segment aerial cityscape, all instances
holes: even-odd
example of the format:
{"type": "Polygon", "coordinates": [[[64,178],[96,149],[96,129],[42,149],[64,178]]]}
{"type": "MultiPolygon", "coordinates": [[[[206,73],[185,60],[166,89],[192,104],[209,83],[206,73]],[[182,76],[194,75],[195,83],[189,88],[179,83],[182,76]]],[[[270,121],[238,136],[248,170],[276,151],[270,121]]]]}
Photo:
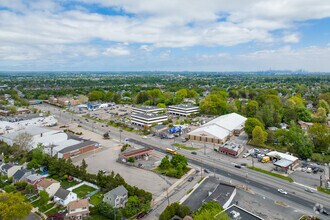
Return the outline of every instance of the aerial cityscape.
{"type": "Polygon", "coordinates": [[[1,0],[0,5],[0,220],[67,220],[71,219],[112,220],[131,219],[162,220],[330,220],[330,3],[325,0],[201,1],[174,1],[50,0],[1,0]]]}

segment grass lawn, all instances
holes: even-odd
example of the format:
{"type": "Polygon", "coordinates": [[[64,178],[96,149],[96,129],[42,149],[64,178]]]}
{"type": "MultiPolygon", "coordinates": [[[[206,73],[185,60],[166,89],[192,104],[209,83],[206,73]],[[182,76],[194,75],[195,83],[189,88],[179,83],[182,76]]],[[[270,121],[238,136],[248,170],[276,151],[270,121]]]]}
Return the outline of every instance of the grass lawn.
{"type": "Polygon", "coordinates": [[[330,194],[330,190],[328,189],[323,188],[321,187],[317,187],[317,190],[324,193],[329,194],[330,194]]]}
{"type": "Polygon", "coordinates": [[[49,204],[41,206],[40,208],[39,206],[39,211],[44,212],[52,208],[55,204],[53,203],[49,203],[49,204]]]}
{"type": "Polygon", "coordinates": [[[106,220],[109,219],[101,215],[95,214],[94,215],[90,215],[89,219],[96,220],[106,220]]]}
{"type": "Polygon", "coordinates": [[[61,186],[65,189],[69,188],[73,186],[77,185],[77,182],[74,181],[70,182],[66,180],[64,180],[60,182],[61,186]]]}
{"type": "Polygon", "coordinates": [[[171,145],[182,149],[189,150],[197,150],[200,148],[189,147],[183,144],[178,143],[175,143],[171,145]]]}
{"type": "Polygon", "coordinates": [[[100,192],[97,193],[90,197],[90,203],[96,206],[97,205],[102,202],[103,194],[100,192]]]}
{"type": "Polygon", "coordinates": [[[96,190],[96,189],[87,185],[83,185],[73,190],[74,194],[75,192],[79,198],[82,198],[88,194],[96,190]]]}
{"type": "Polygon", "coordinates": [[[169,176],[170,177],[174,177],[179,179],[191,169],[192,168],[186,167],[186,168],[183,172],[181,176],[176,176],[177,170],[173,167],[166,169],[161,169],[158,167],[153,170],[154,171],[163,175],[169,176]]]}
{"type": "Polygon", "coordinates": [[[266,174],[279,178],[280,178],[289,182],[294,182],[292,178],[279,174],[275,173],[269,171],[254,167],[248,166],[246,166],[250,169],[266,174]]]}
{"type": "Polygon", "coordinates": [[[39,207],[43,205],[40,200],[40,199],[37,200],[31,203],[33,207],[39,207]]]}
{"type": "Polygon", "coordinates": [[[44,213],[47,215],[58,213],[58,211],[65,209],[62,207],[56,206],[58,207],[55,207],[51,209],[47,212],[44,213]]]}

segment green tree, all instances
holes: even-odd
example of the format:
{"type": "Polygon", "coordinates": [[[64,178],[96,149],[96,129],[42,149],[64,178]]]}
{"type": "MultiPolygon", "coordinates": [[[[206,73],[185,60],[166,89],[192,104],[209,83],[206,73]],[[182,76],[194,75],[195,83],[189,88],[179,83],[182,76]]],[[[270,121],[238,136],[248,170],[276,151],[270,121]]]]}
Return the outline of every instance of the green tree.
{"type": "Polygon", "coordinates": [[[137,196],[131,196],[129,197],[124,209],[123,208],[122,212],[125,217],[129,217],[133,216],[138,213],[139,213],[141,209],[141,205],[142,205],[137,196]]]}
{"type": "Polygon", "coordinates": [[[322,100],[319,100],[318,104],[318,108],[322,107],[323,108],[326,110],[326,114],[329,114],[330,110],[329,104],[324,100],[320,99],[322,100]]]}
{"type": "Polygon", "coordinates": [[[17,107],[15,106],[9,106],[8,109],[11,114],[16,114],[17,112],[17,107]]]}
{"type": "Polygon", "coordinates": [[[104,94],[103,92],[94,90],[95,91],[90,92],[90,93],[88,97],[90,101],[97,101],[102,99],[104,94]]]}
{"type": "Polygon", "coordinates": [[[314,114],[313,119],[314,122],[324,123],[326,121],[327,113],[326,115],[326,110],[324,108],[320,107],[319,107],[316,113],[314,114]]]}
{"type": "Polygon", "coordinates": [[[26,191],[31,194],[34,190],[34,185],[30,184],[27,184],[25,188],[26,191]]]}
{"type": "Polygon", "coordinates": [[[305,159],[310,158],[313,152],[313,146],[311,142],[305,134],[306,133],[293,122],[290,123],[290,128],[286,135],[284,143],[288,146],[289,151],[298,155],[302,158],[305,159]]]}
{"type": "Polygon", "coordinates": [[[24,132],[25,133],[20,133],[19,135],[15,137],[13,147],[12,145],[13,155],[14,157],[20,159],[20,158],[25,156],[32,147],[33,145],[33,138],[31,134],[24,132]]]}
{"type": "Polygon", "coordinates": [[[299,107],[295,108],[295,109],[297,116],[297,120],[301,120],[303,121],[310,122],[312,120],[311,113],[307,108],[303,107],[299,107]]]}
{"type": "Polygon", "coordinates": [[[206,220],[210,219],[223,220],[230,220],[230,219],[226,213],[224,211],[222,214],[218,214],[223,211],[223,209],[218,203],[213,201],[209,201],[209,202],[203,204],[201,208],[193,215],[193,219],[196,220],[206,220]]]}
{"type": "Polygon", "coordinates": [[[171,163],[170,163],[168,155],[166,155],[161,161],[160,165],[158,166],[162,169],[168,169],[171,165],[171,163]]]}
{"type": "Polygon", "coordinates": [[[171,164],[175,167],[179,166],[180,165],[183,167],[181,168],[185,168],[188,164],[187,158],[185,156],[178,154],[177,154],[173,156],[170,162],[171,162],[171,164]]]}
{"type": "Polygon", "coordinates": [[[259,109],[259,103],[257,101],[253,100],[249,100],[246,106],[246,113],[247,117],[255,117],[257,112],[259,109]]]}
{"type": "Polygon", "coordinates": [[[108,102],[113,101],[113,96],[114,96],[112,92],[110,91],[109,91],[105,93],[103,97],[103,101],[104,101],[108,102]]]}
{"type": "Polygon", "coordinates": [[[182,205],[181,205],[177,202],[175,203],[173,203],[166,207],[166,208],[161,214],[159,218],[161,220],[166,220],[170,219],[174,216],[176,215],[182,218],[183,218],[186,216],[191,214],[191,211],[188,206],[182,205]]]}
{"type": "Polygon", "coordinates": [[[213,115],[219,115],[226,114],[227,112],[227,94],[222,93],[224,92],[220,92],[218,93],[214,93],[207,96],[200,102],[200,107],[201,113],[213,115]]]}
{"type": "Polygon", "coordinates": [[[149,101],[149,95],[146,91],[143,91],[139,92],[136,96],[135,101],[137,104],[141,104],[147,101],[148,99],[149,101]]]}
{"type": "Polygon", "coordinates": [[[263,131],[264,129],[264,125],[256,118],[248,118],[245,123],[245,131],[250,139],[252,138],[252,132],[255,127],[258,126],[262,128],[263,131]]]}
{"type": "Polygon", "coordinates": [[[96,209],[98,212],[99,213],[107,219],[112,220],[121,220],[122,218],[122,214],[120,210],[116,209],[115,209],[109,205],[103,202],[100,202],[96,207],[96,209]]]}
{"type": "Polygon", "coordinates": [[[312,142],[315,148],[315,152],[320,152],[320,154],[323,150],[325,152],[329,149],[330,145],[330,129],[327,125],[320,123],[314,123],[308,130],[308,135],[312,142]]]}
{"type": "Polygon", "coordinates": [[[31,204],[25,202],[25,197],[23,196],[19,193],[0,193],[0,219],[5,220],[19,219],[23,219],[29,214],[32,209],[32,208],[31,204]]]}
{"type": "Polygon", "coordinates": [[[253,130],[252,135],[252,143],[255,145],[259,146],[263,146],[266,140],[267,140],[267,136],[268,136],[267,132],[263,131],[263,130],[260,126],[256,126],[253,130]]]}
{"type": "Polygon", "coordinates": [[[15,186],[13,185],[7,185],[4,187],[4,191],[6,191],[8,193],[15,192],[17,190],[15,186]]]}
{"type": "Polygon", "coordinates": [[[48,193],[45,191],[43,190],[39,192],[39,195],[40,199],[39,198],[40,203],[45,204],[47,204],[50,198],[48,193]]]}

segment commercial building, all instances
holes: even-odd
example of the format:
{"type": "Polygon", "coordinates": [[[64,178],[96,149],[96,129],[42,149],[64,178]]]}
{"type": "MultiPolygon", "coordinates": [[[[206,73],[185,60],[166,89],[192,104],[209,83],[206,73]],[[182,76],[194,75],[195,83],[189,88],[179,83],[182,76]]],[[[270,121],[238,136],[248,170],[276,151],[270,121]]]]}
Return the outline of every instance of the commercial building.
{"type": "Polygon", "coordinates": [[[299,165],[299,159],[296,157],[289,154],[287,154],[275,151],[272,151],[266,154],[266,155],[270,157],[270,158],[273,162],[276,171],[279,171],[287,173],[289,171],[287,170],[292,170],[294,167],[299,165]]]}
{"type": "Polygon", "coordinates": [[[235,135],[239,135],[244,129],[245,122],[247,118],[244,117],[236,113],[230,113],[232,114],[223,115],[215,119],[214,119],[198,128],[192,131],[187,134],[187,138],[194,141],[199,141],[207,143],[219,144],[223,144],[227,141],[231,139],[235,135]]]}
{"type": "Polygon", "coordinates": [[[228,142],[224,144],[219,147],[219,153],[225,154],[231,156],[238,157],[238,155],[242,153],[244,149],[243,145],[240,145],[232,142],[228,142]]]}
{"type": "Polygon", "coordinates": [[[126,161],[128,158],[132,157],[136,158],[134,157],[148,157],[149,155],[153,150],[153,149],[145,147],[146,148],[137,149],[125,152],[122,152],[119,156],[122,161],[126,161]]]}
{"type": "Polygon", "coordinates": [[[59,151],[58,152],[57,154],[59,158],[62,158],[67,159],[71,157],[77,156],[88,152],[96,150],[98,147],[99,149],[99,145],[98,143],[93,141],[87,140],[88,141],[83,141],[80,143],[66,147],[59,151]]]}
{"type": "Polygon", "coordinates": [[[185,104],[181,104],[179,105],[175,105],[169,106],[167,111],[169,115],[170,114],[181,116],[185,116],[186,117],[192,114],[195,114],[199,112],[198,107],[193,105],[185,104]]]}
{"type": "Polygon", "coordinates": [[[131,116],[131,123],[135,125],[142,126],[146,126],[150,127],[154,124],[160,124],[165,121],[168,120],[168,116],[165,114],[157,114],[149,113],[145,114],[139,113],[133,113],[131,116]]]}
{"type": "Polygon", "coordinates": [[[180,204],[188,206],[193,213],[200,208],[205,202],[212,201],[216,202],[224,208],[227,208],[232,202],[236,195],[236,187],[227,183],[219,182],[219,180],[211,176],[207,176],[203,182],[201,182],[199,186],[191,193],[187,195],[180,200],[180,204]]]}
{"type": "Polygon", "coordinates": [[[56,156],[67,159],[71,157],[79,155],[96,149],[101,146],[96,142],[88,140],[83,139],[73,135],[70,135],[62,131],[58,130],[53,130],[42,127],[30,126],[23,129],[2,135],[0,139],[10,145],[13,145],[17,137],[25,133],[29,134],[33,137],[31,143],[28,147],[30,151],[35,148],[41,143],[44,147],[44,152],[52,156],[56,156]]]}
{"type": "Polygon", "coordinates": [[[135,106],[132,110],[132,114],[136,114],[134,113],[141,114],[156,114],[163,111],[165,110],[162,108],[157,107],[153,106],[138,106],[140,107],[135,106]]]}
{"type": "Polygon", "coordinates": [[[240,220],[238,219],[247,220],[262,220],[264,219],[260,217],[247,210],[243,209],[243,208],[236,205],[237,204],[233,204],[227,208],[214,216],[214,219],[217,219],[217,217],[220,217],[222,213],[226,213],[230,220],[240,220]]]}

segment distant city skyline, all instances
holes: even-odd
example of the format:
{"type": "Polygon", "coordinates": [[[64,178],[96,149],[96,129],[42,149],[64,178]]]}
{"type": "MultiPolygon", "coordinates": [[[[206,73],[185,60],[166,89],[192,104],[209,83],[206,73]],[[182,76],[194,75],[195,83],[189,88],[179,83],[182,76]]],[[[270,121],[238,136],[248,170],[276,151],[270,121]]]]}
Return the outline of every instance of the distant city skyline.
{"type": "Polygon", "coordinates": [[[143,0],[68,0],[1,0],[0,5],[0,71],[151,71],[260,71],[272,69],[281,70],[303,70],[313,72],[330,72],[330,1],[322,0],[257,0],[253,1],[239,0],[228,1],[222,0],[175,0],[167,1],[155,0],[151,1],[143,0]]]}

